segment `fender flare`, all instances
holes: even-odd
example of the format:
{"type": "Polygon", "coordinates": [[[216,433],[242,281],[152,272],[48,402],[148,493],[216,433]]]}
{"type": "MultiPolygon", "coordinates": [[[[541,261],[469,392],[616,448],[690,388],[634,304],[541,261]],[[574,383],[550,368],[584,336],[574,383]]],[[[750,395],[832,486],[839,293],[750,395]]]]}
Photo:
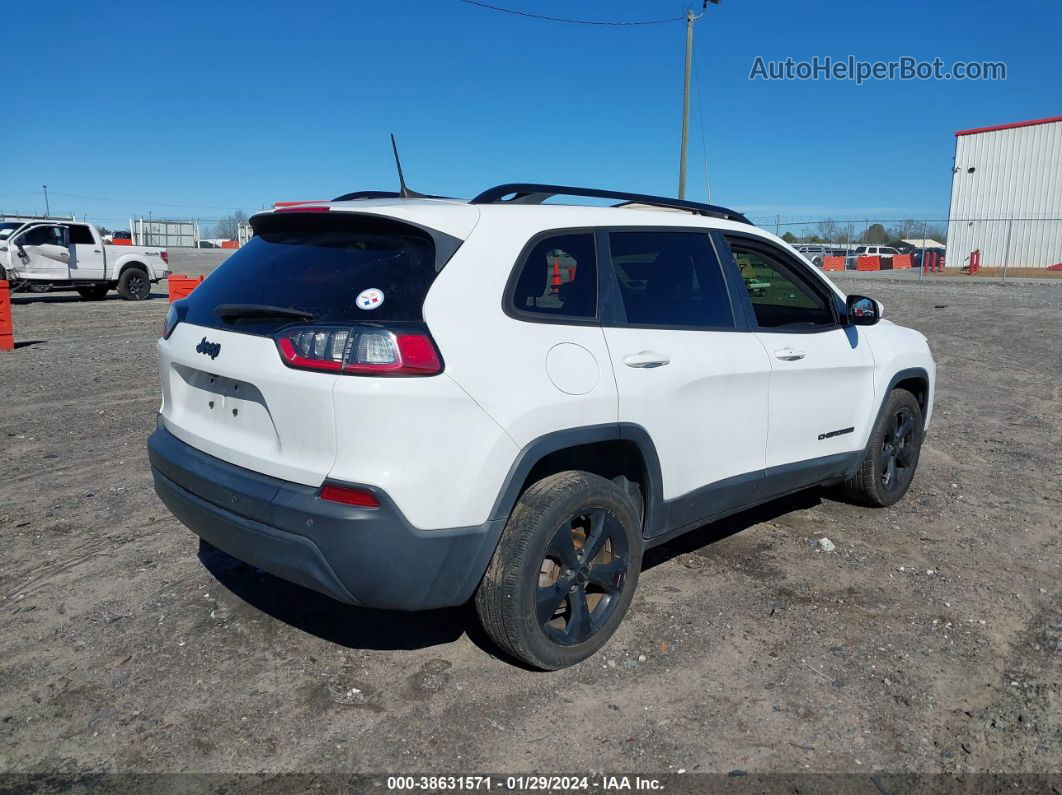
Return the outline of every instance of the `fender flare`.
{"type": "Polygon", "coordinates": [[[888,397],[900,382],[912,379],[922,379],[926,385],[926,400],[927,406],[923,408],[923,432],[927,412],[925,411],[931,398],[931,382],[927,369],[920,367],[912,367],[899,370],[894,373],[882,395],[881,401],[874,418],[874,422],[869,426],[868,439],[882,417],[888,397]]]}
{"type": "Polygon", "coordinates": [[[152,269],[145,263],[138,260],[128,260],[120,264],[116,264],[117,270],[113,281],[118,281],[123,273],[127,270],[134,268],[142,270],[150,277],[152,276],[152,269]]]}
{"type": "Polygon", "coordinates": [[[546,434],[531,441],[521,449],[508,473],[490,514],[490,520],[508,520],[520,495],[522,486],[534,466],[547,455],[569,448],[601,442],[618,441],[632,442],[639,449],[646,474],[644,529],[653,528],[662,504],[662,478],[659,460],[655,446],[647,430],[642,426],[632,423],[608,423],[604,424],[564,429],[546,434]]]}

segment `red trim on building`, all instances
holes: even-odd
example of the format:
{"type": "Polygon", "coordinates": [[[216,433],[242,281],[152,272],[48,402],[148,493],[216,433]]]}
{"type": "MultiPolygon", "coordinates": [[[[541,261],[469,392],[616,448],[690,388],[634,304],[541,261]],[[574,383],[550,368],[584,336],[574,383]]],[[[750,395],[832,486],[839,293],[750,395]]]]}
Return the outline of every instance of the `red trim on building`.
{"type": "Polygon", "coordinates": [[[1018,122],[957,131],[955,135],[960,136],[1009,129],[1038,125],[1057,122],[1062,122],[1062,116],[1057,116],[1045,118],[1018,122]]]}

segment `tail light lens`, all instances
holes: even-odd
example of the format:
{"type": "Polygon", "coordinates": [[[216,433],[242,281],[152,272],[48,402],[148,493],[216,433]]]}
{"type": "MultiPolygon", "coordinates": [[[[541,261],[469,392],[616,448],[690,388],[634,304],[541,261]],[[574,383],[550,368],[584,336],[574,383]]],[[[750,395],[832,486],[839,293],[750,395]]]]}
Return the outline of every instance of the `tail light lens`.
{"type": "Polygon", "coordinates": [[[274,337],[283,363],[292,368],[351,375],[404,376],[419,376],[434,375],[442,372],[442,363],[433,341],[424,329],[372,327],[329,327],[299,326],[283,330],[274,337]]]}
{"type": "Polygon", "coordinates": [[[180,313],[177,304],[171,303],[166,314],[162,330],[162,339],[168,339],[171,334],[180,321],[180,313]]]}
{"type": "Polygon", "coordinates": [[[160,251],[160,256],[163,262],[168,265],[169,263],[169,258],[168,253],[165,249],[160,251]]]}

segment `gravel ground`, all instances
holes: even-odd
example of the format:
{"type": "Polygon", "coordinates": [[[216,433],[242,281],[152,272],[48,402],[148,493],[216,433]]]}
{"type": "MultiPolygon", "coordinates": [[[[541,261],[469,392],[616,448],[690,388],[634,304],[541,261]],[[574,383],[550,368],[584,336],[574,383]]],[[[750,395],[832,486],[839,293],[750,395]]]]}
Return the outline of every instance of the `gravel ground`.
{"type": "MultiPolygon", "coordinates": [[[[1060,540],[1062,287],[873,283],[891,318],[927,333],[940,367],[935,417],[913,489],[897,507],[877,511],[851,506],[814,490],[708,526],[650,553],[631,612],[603,654],[553,675],[526,671],[496,657],[468,607],[425,614],[398,614],[349,608],[249,568],[217,551],[200,554],[197,540],[167,513],[153,492],[144,447],[159,399],[154,344],[166,307],[163,292],[143,303],[84,303],[67,294],[14,298],[17,351],[0,355],[0,437],[5,465],[0,500],[0,772],[122,771],[569,772],[582,770],[782,773],[1058,771],[1062,768],[1062,546],[1060,540]],[[815,545],[824,535],[837,546],[830,554],[815,545]]],[[[840,276],[847,289],[870,290],[872,285],[840,276]]],[[[174,271],[197,272],[175,256],[174,271]]]]}

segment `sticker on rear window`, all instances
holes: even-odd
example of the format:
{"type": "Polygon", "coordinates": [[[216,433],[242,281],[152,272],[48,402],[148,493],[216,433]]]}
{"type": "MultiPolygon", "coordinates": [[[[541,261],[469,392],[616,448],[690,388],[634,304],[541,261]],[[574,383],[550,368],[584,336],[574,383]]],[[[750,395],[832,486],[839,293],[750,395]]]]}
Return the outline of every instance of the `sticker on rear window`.
{"type": "Polygon", "coordinates": [[[361,292],[356,299],[356,305],[363,310],[374,310],[380,307],[384,302],[384,293],[380,290],[376,288],[370,288],[361,292]]]}

